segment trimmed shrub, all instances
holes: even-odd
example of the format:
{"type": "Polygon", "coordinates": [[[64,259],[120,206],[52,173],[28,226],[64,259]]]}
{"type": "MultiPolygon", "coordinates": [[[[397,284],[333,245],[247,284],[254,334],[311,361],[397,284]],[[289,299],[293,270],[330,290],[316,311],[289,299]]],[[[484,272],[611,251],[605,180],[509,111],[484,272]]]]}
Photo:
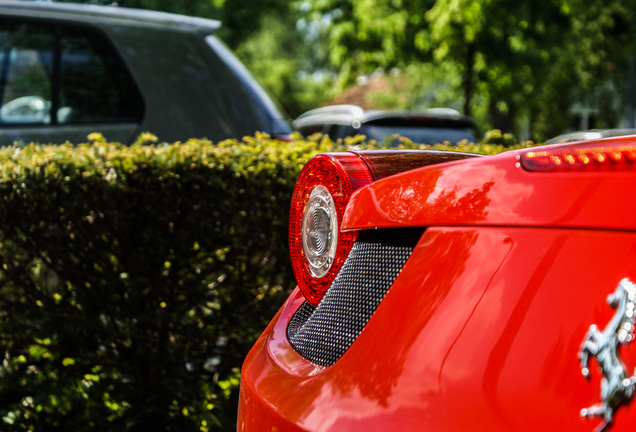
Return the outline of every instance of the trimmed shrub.
{"type": "MultiPolygon", "coordinates": [[[[100,134],[91,134],[89,143],[72,146],[29,145],[0,148],[0,344],[3,360],[0,369],[0,424],[12,430],[64,431],[140,431],[235,430],[237,392],[241,364],[246,353],[294,285],[287,252],[287,217],[290,197],[298,173],[306,161],[316,153],[341,150],[352,145],[378,147],[375,143],[365,144],[360,137],[337,144],[318,136],[285,144],[262,135],[216,144],[201,139],[171,144],[154,144],[152,135],[144,134],[132,147],[106,141],[100,134]]],[[[477,146],[466,143],[455,150],[489,153],[505,150],[502,146],[477,146]]]]}

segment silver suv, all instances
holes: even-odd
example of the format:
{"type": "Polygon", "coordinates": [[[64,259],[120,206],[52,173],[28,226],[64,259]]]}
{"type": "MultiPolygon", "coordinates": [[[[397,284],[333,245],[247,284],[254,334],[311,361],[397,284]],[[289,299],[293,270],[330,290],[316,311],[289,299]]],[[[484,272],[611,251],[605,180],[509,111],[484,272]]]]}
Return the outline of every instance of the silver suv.
{"type": "Polygon", "coordinates": [[[53,143],[85,141],[88,133],[99,131],[110,140],[129,143],[142,132],[149,131],[168,142],[203,137],[216,141],[228,138],[238,138],[261,131],[277,136],[285,136],[292,130],[273,102],[239,62],[213,34],[220,24],[216,21],[165,13],[96,5],[43,2],[0,1],[0,145],[8,145],[15,141],[53,143]]]}

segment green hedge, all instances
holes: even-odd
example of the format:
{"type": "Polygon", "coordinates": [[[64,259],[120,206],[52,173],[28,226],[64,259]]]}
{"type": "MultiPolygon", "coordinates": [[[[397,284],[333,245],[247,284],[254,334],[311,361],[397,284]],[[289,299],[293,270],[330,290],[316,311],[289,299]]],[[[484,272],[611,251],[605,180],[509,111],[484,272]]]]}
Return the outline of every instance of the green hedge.
{"type": "MultiPolygon", "coordinates": [[[[287,215],[292,188],[303,164],[315,153],[342,150],[348,146],[370,147],[359,138],[337,144],[317,136],[307,141],[277,142],[263,135],[215,144],[202,140],[156,145],[153,135],[143,134],[134,146],[106,142],[100,134],[91,134],[89,144],[53,146],[33,145],[0,148],[0,353],[0,429],[48,431],[177,431],[234,430],[240,366],[249,348],[294,285],[287,254],[287,215]]],[[[454,149],[484,153],[500,152],[503,146],[466,144],[454,149]]]]}

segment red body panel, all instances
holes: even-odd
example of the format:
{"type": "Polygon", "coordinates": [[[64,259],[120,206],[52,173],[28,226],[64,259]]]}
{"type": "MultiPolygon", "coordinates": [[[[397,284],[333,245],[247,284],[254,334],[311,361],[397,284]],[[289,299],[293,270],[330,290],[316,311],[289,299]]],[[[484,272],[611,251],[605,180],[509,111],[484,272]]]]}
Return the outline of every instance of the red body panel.
{"type": "Polygon", "coordinates": [[[478,158],[418,169],[384,179],[358,191],[352,196],[341,229],[372,229],[378,227],[394,227],[448,225],[575,227],[581,228],[634,230],[636,226],[636,188],[632,187],[636,179],[635,173],[630,171],[607,172],[539,173],[525,171],[517,161],[518,151],[487,158],[478,158]]]}
{"type": "MultiPolygon", "coordinates": [[[[483,431],[592,430],[600,421],[580,418],[579,411],[600,401],[600,375],[594,370],[590,382],[581,375],[577,353],[590,324],[606,325],[614,312],[604,301],[623,277],[636,278],[633,264],[636,234],[545,229],[435,228],[426,232],[404,269],[358,339],[339,361],[329,368],[316,367],[299,356],[287,343],[285,333],[288,320],[302,300],[297,293],[290,299],[251,352],[244,366],[240,430],[304,430],[383,431],[393,428],[397,430],[483,431]]],[[[635,408],[618,411],[614,430],[631,430],[636,422],[635,408]]],[[[622,353],[630,371],[635,367],[633,346],[622,353]]]]}
{"type": "MultiPolygon", "coordinates": [[[[590,361],[591,379],[582,376],[578,353],[591,324],[603,329],[616,313],[605,301],[624,277],[636,282],[636,224],[634,183],[636,172],[539,174],[526,172],[517,166],[515,154],[457,162],[415,170],[374,183],[353,195],[345,217],[346,229],[416,226],[428,227],[401,272],[358,338],[334,365],[321,368],[302,358],[289,344],[286,333],[290,318],[305,299],[296,289],[249,353],[243,367],[238,431],[381,431],[392,430],[479,431],[594,430],[602,420],[581,418],[580,410],[601,402],[601,377],[595,358],[590,361]]],[[[636,424],[636,407],[632,404],[617,410],[612,431],[630,431],[636,424]]],[[[636,341],[621,348],[620,355],[631,376],[636,365],[636,341]]]]}

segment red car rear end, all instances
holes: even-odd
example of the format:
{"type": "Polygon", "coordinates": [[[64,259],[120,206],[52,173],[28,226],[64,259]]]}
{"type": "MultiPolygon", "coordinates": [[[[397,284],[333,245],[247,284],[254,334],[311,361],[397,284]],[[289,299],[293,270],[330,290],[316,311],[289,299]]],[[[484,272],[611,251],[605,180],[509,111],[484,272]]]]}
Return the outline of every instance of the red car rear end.
{"type": "Polygon", "coordinates": [[[447,153],[408,152],[350,153],[322,155],[309,162],[299,179],[290,214],[290,246],[298,286],[254,346],[243,366],[238,425],[239,431],[347,431],[430,430],[441,431],[630,430],[636,425],[634,403],[636,344],[633,340],[636,281],[636,137],[627,137],[514,151],[487,157],[447,153]]]}

